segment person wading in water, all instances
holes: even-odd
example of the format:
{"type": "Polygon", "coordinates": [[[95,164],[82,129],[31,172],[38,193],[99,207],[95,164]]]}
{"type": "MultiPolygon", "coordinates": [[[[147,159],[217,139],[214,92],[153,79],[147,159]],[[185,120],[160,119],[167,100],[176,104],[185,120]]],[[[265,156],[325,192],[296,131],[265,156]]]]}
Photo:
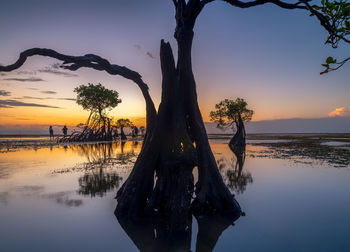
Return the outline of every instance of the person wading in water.
{"type": "Polygon", "coordinates": [[[68,129],[65,124],[62,130],[62,131],[65,137],[66,136],[67,136],[68,129]]]}
{"type": "Polygon", "coordinates": [[[53,140],[54,138],[53,129],[51,125],[50,125],[49,129],[50,137],[50,141],[52,137],[53,140]]]}

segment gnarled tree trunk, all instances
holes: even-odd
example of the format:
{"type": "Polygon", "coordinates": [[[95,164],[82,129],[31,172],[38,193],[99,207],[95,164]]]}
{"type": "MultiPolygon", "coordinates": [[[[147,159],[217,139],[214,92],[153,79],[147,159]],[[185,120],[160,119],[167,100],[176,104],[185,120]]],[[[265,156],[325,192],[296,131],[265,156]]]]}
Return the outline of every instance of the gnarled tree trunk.
{"type": "Polygon", "coordinates": [[[161,42],[161,61],[163,81],[162,86],[162,100],[153,127],[147,127],[147,134],[140,155],[130,176],[117,194],[118,204],[116,210],[116,214],[119,218],[123,215],[134,217],[133,213],[144,214],[155,213],[168,220],[169,229],[176,233],[182,232],[188,228],[187,219],[191,214],[190,207],[193,194],[193,178],[192,171],[194,167],[198,166],[199,178],[196,188],[196,198],[192,203],[192,209],[197,216],[206,215],[211,215],[215,213],[239,216],[241,212],[240,207],[224,183],[209,145],[208,139],[197,101],[196,87],[191,64],[191,48],[193,36],[192,27],[178,27],[175,35],[179,46],[177,67],[175,64],[170,44],[161,42]],[[154,170],[156,174],[156,182],[153,189],[153,174],[154,170]]]}
{"type": "Polygon", "coordinates": [[[241,154],[245,152],[246,144],[246,134],[244,124],[242,119],[240,115],[239,116],[238,121],[236,124],[236,129],[237,129],[235,134],[230,141],[229,144],[230,149],[238,156],[243,155],[241,154]]]}

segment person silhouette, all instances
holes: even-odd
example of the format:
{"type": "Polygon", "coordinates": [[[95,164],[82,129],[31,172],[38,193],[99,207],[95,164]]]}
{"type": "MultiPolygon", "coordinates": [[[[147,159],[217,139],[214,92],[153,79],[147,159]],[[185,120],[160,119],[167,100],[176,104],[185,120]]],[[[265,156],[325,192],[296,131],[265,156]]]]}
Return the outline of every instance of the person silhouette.
{"type": "Polygon", "coordinates": [[[68,127],[67,129],[66,125],[65,124],[62,130],[62,131],[65,137],[66,136],[67,136],[68,127]]]}
{"type": "Polygon", "coordinates": [[[134,137],[138,136],[138,128],[135,126],[134,125],[133,131],[133,135],[134,137]]]}
{"type": "Polygon", "coordinates": [[[53,140],[54,136],[53,129],[51,125],[50,125],[49,129],[50,139],[51,141],[51,137],[53,140]]]}

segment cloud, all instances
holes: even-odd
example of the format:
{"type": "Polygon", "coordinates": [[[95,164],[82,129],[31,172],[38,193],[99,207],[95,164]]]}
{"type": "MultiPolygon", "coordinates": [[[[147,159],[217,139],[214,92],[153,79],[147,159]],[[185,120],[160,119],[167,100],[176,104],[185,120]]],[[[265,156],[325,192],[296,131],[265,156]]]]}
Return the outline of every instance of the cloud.
{"type": "Polygon", "coordinates": [[[55,69],[62,69],[60,67],[61,65],[62,64],[58,62],[51,65],[51,67],[55,69]]]}
{"type": "Polygon", "coordinates": [[[147,56],[153,59],[155,59],[155,57],[149,52],[147,52],[146,55],[147,56]]]}
{"type": "Polygon", "coordinates": [[[36,71],[30,71],[23,70],[15,72],[17,75],[36,75],[36,71]]]}
{"type": "Polygon", "coordinates": [[[29,78],[5,78],[4,80],[12,81],[25,82],[38,82],[45,81],[41,78],[37,78],[31,77],[29,78]]]}
{"type": "Polygon", "coordinates": [[[11,92],[3,90],[0,90],[0,96],[10,96],[11,94],[11,92]]]}
{"type": "Polygon", "coordinates": [[[329,117],[346,117],[350,116],[350,107],[339,107],[341,108],[337,108],[328,114],[329,117]]]}
{"type": "Polygon", "coordinates": [[[9,193],[7,192],[0,192],[0,203],[5,204],[9,203],[8,202],[9,197],[9,193]]]}
{"type": "Polygon", "coordinates": [[[76,99],[74,98],[62,98],[46,97],[39,97],[27,96],[23,96],[21,97],[15,98],[20,100],[22,99],[26,99],[41,100],[63,100],[72,101],[76,101],[76,99]]]}
{"type": "Polygon", "coordinates": [[[76,101],[76,99],[74,98],[55,98],[58,100],[63,100],[72,101],[76,101]]]}
{"type": "Polygon", "coordinates": [[[6,73],[0,73],[0,76],[6,76],[6,73]]]}
{"type": "Polygon", "coordinates": [[[15,100],[10,100],[10,99],[8,100],[0,100],[0,108],[5,108],[22,107],[38,107],[55,108],[61,108],[59,107],[42,104],[31,103],[27,103],[15,100]]]}
{"type": "Polygon", "coordinates": [[[152,59],[156,59],[155,58],[152,54],[152,53],[148,51],[145,53],[142,48],[141,46],[136,44],[135,46],[134,44],[134,47],[136,50],[137,55],[142,56],[144,55],[152,59]]]}
{"type": "Polygon", "coordinates": [[[142,49],[140,45],[134,45],[135,50],[136,48],[136,52],[138,55],[142,55],[143,54],[142,49]]]}
{"type": "Polygon", "coordinates": [[[46,94],[57,94],[57,92],[49,90],[47,91],[41,91],[41,93],[46,94]]]}
{"type": "Polygon", "coordinates": [[[30,87],[26,89],[33,90],[40,90],[38,88],[34,88],[30,87]]]}
{"type": "Polygon", "coordinates": [[[48,68],[44,69],[37,70],[42,73],[46,73],[58,75],[66,77],[76,77],[79,75],[67,72],[60,71],[48,68]]]}
{"type": "Polygon", "coordinates": [[[23,97],[19,97],[15,99],[30,99],[41,100],[45,100],[49,98],[36,97],[28,96],[21,96],[23,97]]]}
{"type": "Polygon", "coordinates": [[[59,63],[55,63],[50,66],[51,67],[46,67],[42,69],[39,69],[38,72],[45,73],[47,73],[61,76],[68,77],[76,77],[79,75],[75,74],[71,73],[71,72],[62,71],[58,70],[63,68],[59,67],[62,65],[59,63]]]}

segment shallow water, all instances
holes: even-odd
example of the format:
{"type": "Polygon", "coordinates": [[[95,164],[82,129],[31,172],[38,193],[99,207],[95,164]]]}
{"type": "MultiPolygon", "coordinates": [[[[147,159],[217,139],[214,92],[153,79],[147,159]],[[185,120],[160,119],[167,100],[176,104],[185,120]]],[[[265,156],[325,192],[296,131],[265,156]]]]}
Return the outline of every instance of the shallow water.
{"type": "MultiPolygon", "coordinates": [[[[126,179],[141,148],[141,142],[126,142],[124,146],[119,143],[108,144],[59,146],[34,150],[28,149],[19,149],[13,152],[0,153],[0,251],[138,251],[136,246],[120,226],[113,213],[116,205],[115,196],[117,189],[126,179]]],[[[246,215],[235,222],[235,226],[229,226],[218,239],[214,251],[349,251],[350,245],[349,236],[350,214],[350,168],[336,168],[312,162],[293,162],[292,160],[250,156],[249,152],[264,151],[266,147],[248,145],[246,159],[241,173],[236,166],[236,158],[223,141],[214,140],[211,145],[225,181],[236,195],[237,199],[246,215]]],[[[193,218],[192,241],[192,252],[196,247],[197,223],[193,218]]]]}
{"type": "Polygon", "coordinates": [[[337,146],[350,145],[350,142],[333,141],[332,141],[327,141],[320,144],[322,144],[332,146],[337,146]]]}

